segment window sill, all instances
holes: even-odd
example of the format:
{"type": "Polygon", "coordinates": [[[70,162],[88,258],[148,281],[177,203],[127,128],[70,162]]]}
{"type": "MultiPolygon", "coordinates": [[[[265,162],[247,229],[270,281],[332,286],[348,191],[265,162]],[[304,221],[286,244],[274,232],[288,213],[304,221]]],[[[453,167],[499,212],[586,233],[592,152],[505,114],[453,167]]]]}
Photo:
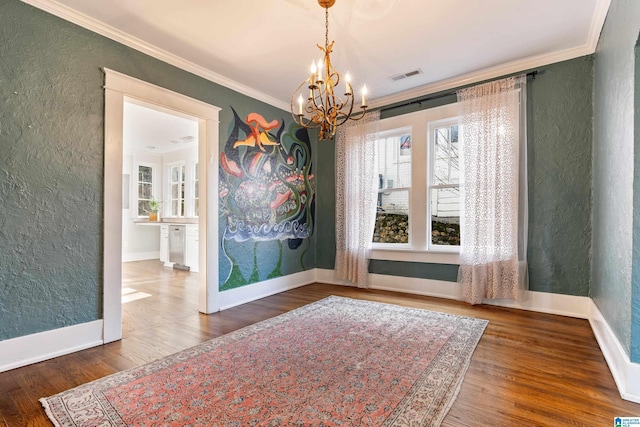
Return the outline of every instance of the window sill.
{"type": "Polygon", "coordinates": [[[459,251],[428,251],[414,250],[407,248],[373,248],[370,252],[370,259],[379,260],[432,263],[443,264],[459,264],[459,251]]]}

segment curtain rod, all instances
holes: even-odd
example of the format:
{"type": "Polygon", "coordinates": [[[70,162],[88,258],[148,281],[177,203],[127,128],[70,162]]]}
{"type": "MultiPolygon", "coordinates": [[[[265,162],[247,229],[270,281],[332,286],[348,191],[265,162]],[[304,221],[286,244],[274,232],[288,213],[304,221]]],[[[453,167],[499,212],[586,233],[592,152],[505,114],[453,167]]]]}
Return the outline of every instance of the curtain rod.
{"type": "MultiPolygon", "coordinates": [[[[380,112],[383,112],[407,106],[415,104],[420,104],[423,102],[430,101],[438,99],[456,95],[458,91],[448,91],[450,92],[441,93],[436,95],[426,96],[426,97],[411,101],[396,105],[395,105],[380,109],[380,112]]],[[[544,70],[540,71],[533,71],[526,73],[526,77],[532,77],[532,80],[535,80],[537,74],[544,74],[544,70]]]]}

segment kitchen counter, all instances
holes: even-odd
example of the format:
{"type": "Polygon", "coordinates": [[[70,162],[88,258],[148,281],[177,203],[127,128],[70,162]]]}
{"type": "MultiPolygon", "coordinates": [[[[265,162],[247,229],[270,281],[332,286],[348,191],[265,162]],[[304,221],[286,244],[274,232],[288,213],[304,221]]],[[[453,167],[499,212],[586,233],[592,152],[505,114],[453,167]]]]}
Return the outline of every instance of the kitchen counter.
{"type": "Polygon", "coordinates": [[[173,225],[199,225],[199,218],[173,218],[171,219],[164,219],[160,221],[150,221],[143,219],[137,220],[133,220],[136,225],[150,226],[173,225]]]}

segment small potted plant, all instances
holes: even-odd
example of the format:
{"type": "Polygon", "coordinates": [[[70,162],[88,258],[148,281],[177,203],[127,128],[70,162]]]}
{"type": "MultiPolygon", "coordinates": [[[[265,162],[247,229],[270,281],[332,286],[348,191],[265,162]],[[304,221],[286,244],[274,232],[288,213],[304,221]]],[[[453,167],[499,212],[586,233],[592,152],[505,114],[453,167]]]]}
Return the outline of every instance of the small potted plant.
{"type": "Polygon", "coordinates": [[[159,215],[158,213],[161,207],[161,201],[159,201],[155,199],[150,199],[149,202],[147,210],[149,218],[149,221],[159,221],[159,215]]]}

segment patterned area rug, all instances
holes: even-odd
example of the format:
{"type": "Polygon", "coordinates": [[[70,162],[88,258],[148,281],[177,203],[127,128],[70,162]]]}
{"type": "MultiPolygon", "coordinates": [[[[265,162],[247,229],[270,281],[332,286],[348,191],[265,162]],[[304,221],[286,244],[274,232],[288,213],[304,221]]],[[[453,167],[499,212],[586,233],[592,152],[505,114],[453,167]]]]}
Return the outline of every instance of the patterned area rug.
{"type": "Polygon", "coordinates": [[[41,400],[47,414],[56,426],[209,426],[232,427],[259,426],[438,426],[455,400],[474,350],[488,322],[481,320],[392,305],[332,296],[328,298],[242,329],[148,364],[109,376],[41,400]]]}

